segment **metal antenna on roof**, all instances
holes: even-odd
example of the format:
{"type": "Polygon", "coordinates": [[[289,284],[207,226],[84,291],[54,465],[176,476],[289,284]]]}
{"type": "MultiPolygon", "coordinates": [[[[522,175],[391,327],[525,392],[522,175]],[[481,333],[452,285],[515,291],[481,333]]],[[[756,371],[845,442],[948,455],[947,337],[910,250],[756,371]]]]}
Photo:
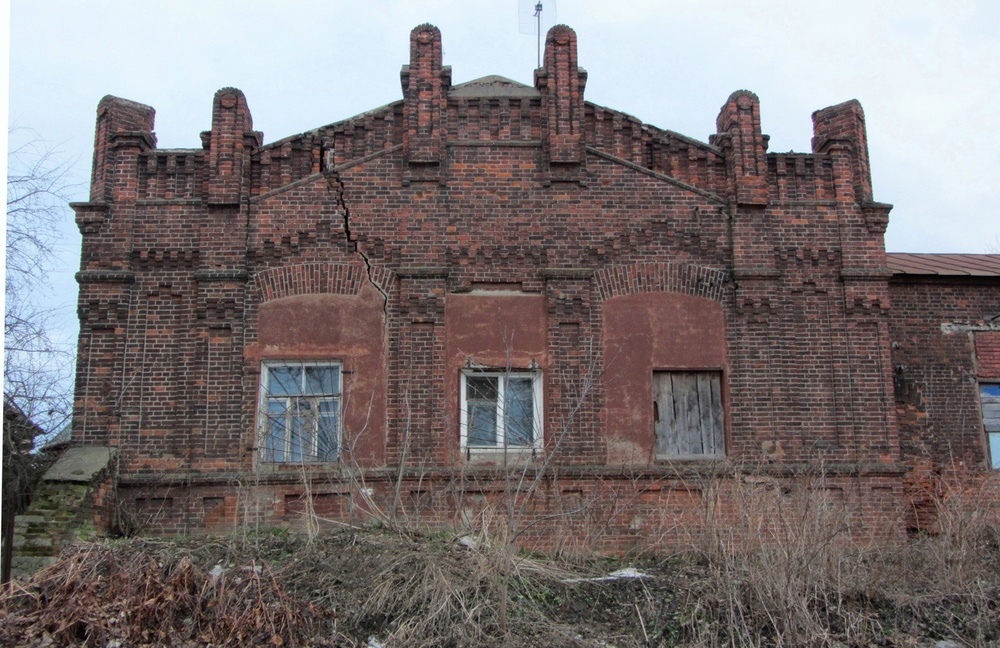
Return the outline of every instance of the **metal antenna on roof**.
{"type": "Polygon", "coordinates": [[[537,46],[537,63],[536,67],[541,68],[541,49],[540,45],[541,37],[541,17],[543,6],[541,2],[537,2],[535,6],[535,11],[534,15],[536,18],[537,46]]]}
{"type": "MultiPolygon", "coordinates": [[[[541,37],[543,30],[542,20],[543,4],[541,0],[519,0],[519,21],[520,33],[536,35],[537,57],[537,67],[541,67],[542,60],[541,51],[541,37]]],[[[556,0],[545,0],[548,8],[547,23],[554,23],[556,16],[556,0]]]]}

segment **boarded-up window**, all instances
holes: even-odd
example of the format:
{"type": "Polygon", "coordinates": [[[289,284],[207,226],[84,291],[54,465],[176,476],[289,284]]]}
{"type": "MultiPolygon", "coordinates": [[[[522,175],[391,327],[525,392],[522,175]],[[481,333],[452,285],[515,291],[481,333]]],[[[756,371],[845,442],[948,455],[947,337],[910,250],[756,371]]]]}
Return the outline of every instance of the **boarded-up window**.
{"type": "Polygon", "coordinates": [[[655,444],[657,458],[707,458],[724,456],[724,419],[722,407],[721,373],[709,371],[687,372],[658,371],[653,374],[653,388],[655,444]]]}
{"type": "Polygon", "coordinates": [[[986,432],[990,462],[993,469],[1000,470],[1000,384],[981,384],[980,392],[984,426],[986,432]]]}

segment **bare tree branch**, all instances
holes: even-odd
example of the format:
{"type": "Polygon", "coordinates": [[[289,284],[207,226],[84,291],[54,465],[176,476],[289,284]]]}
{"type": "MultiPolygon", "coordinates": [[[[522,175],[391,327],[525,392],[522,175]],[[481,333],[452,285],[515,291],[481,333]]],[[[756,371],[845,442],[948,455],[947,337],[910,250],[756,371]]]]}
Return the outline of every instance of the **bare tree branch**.
{"type": "Polygon", "coordinates": [[[10,128],[9,133],[6,227],[4,377],[4,487],[25,484],[26,476],[15,474],[18,466],[31,466],[38,462],[22,460],[32,449],[36,436],[57,433],[69,422],[72,402],[73,350],[71,345],[53,336],[61,312],[43,305],[43,298],[51,289],[49,279],[55,248],[61,237],[61,226],[71,217],[67,204],[71,187],[70,162],[63,159],[35,131],[25,128],[10,128]],[[30,434],[23,438],[26,429],[30,434]]]}

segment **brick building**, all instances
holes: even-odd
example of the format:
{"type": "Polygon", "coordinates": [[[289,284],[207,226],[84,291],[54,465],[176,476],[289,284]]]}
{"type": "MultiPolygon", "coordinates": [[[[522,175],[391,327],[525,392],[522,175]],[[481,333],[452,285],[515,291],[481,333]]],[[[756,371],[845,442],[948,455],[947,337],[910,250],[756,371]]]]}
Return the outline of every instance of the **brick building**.
{"type": "Polygon", "coordinates": [[[922,523],[911,507],[929,481],[952,467],[983,474],[990,464],[984,419],[1000,376],[1000,256],[886,255],[882,241],[891,206],[873,201],[863,111],[855,100],[815,112],[812,153],[768,153],[755,94],[740,89],[726,100],[706,143],[584,101],[587,73],[577,65],[576,33],[561,25],[550,30],[533,87],[493,76],[453,86],[436,27],[422,24],[411,32],[410,63],[401,70],[402,101],[268,145],[253,127],[247,100],[239,89],[218,90],[200,149],[156,149],[152,107],[108,96],[99,104],[90,202],[73,204],[83,237],[79,308],[81,323],[73,443],[116,448],[118,497],[134,522],[171,531],[221,529],[252,521],[294,524],[306,512],[347,522],[385,513],[440,524],[464,524],[490,503],[515,502],[524,538],[553,545],[589,534],[597,546],[618,547],[651,534],[675,535],[697,516],[713,484],[822,474],[822,489],[851,510],[860,530],[889,520],[893,534],[922,523]]]}

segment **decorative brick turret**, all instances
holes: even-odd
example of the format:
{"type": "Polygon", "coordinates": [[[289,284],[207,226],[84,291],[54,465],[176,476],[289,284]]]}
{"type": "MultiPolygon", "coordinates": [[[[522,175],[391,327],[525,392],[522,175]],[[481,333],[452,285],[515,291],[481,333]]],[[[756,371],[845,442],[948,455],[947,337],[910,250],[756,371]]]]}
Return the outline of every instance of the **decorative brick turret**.
{"type": "Polygon", "coordinates": [[[261,144],[262,134],[253,130],[252,117],[243,92],[235,88],[223,88],[216,92],[213,103],[212,130],[203,134],[203,144],[207,144],[209,177],[208,194],[208,204],[221,205],[238,203],[250,174],[249,154],[261,144]]]}
{"type": "Polygon", "coordinates": [[[859,202],[872,201],[872,189],[864,112],[858,100],[851,100],[840,104],[815,111],[812,115],[814,134],[812,141],[812,149],[814,153],[829,153],[840,147],[845,147],[849,151],[853,194],[853,199],[859,202]]]}
{"type": "Polygon", "coordinates": [[[830,155],[833,165],[835,199],[843,205],[858,205],[854,216],[842,216],[848,237],[844,242],[845,249],[844,266],[850,271],[860,270],[870,272],[885,266],[883,235],[887,226],[891,205],[874,202],[873,197],[864,111],[857,99],[815,111],[812,116],[814,133],[812,141],[813,153],[830,155]]]}
{"type": "Polygon", "coordinates": [[[544,67],[535,71],[535,86],[542,94],[542,127],[543,147],[548,163],[558,165],[579,165],[583,159],[584,93],[587,77],[587,72],[577,65],[577,36],[572,29],[564,25],[556,25],[549,30],[546,39],[544,59],[544,67]]]}
{"type": "Polygon", "coordinates": [[[137,154],[156,147],[156,138],[153,132],[155,112],[151,107],[135,102],[107,95],[98,104],[95,146],[90,198],[91,202],[110,202],[121,196],[135,193],[135,163],[137,154]],[[116,178],[123,179],[124,184],[116,185],[116,178]]]}
{"type": "Polygon", "coordinates": [[[760,101],[755,93],[745,90],[739,90],[732,93],[721,109],[717,121],[717,134],[710,140],[728,152],[727,159],[730,175],[730,190],[737,204],[762,206],[767,204],[768,196],[766,155],[769,136],[762,134],[760,118],[760,101]]]}
{"type": "Polygon", "coordinates": [[[404,100],[405,128],[403,137],[404,156],[411,165],[438,165],[441,160],[446,130],[443,120],[446,114],[448,89],[451,85],[451,68],[442,64],[442,43],[440,30],[431,24],[423,24],[410,31],[410,64],[402,68],[401,78],[404,100]]]}
{"type": "Polygon", "coordinates": [[[96,121],[94,159],[91,184],[90,201],[70,204],[76,213],[76,222],[84,237],[82,270],[127,270],[130,266],[131,236],[134,214],[134,204],[138,196],[139,182],[138,166],[141,155],[156,147],[156,138],[153,131],[155,111],[149,106],[108,95],[99,102],[96,121]],[[110,205],[117,205],[115,218],[107,219],[110,205]]]}

